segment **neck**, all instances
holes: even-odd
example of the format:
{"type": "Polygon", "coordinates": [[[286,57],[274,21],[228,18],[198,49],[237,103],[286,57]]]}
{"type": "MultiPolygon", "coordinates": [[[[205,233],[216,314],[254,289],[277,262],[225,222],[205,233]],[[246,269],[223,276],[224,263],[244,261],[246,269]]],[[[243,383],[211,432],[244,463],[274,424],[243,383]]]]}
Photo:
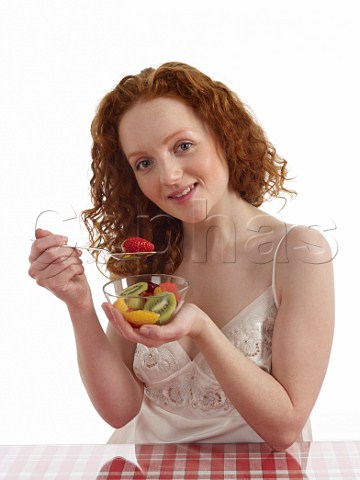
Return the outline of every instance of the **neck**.
{"type": "Polygon", "coordinates": [[[189,259],[193,262],[206,262],[210,260],[224,262],[230,262],[232,263],[236,261],[236,248],[239,242],[245,241],[245,239],[248,234],[248,225],[252,218],[260,213],[257,208],[252,206],[242,199],[233,194],[233,198],[228,202],[225,208],[212,212],[207,212],[204,220],[196,223],[188,223],[184,224],[184,251],[189,259]]]}

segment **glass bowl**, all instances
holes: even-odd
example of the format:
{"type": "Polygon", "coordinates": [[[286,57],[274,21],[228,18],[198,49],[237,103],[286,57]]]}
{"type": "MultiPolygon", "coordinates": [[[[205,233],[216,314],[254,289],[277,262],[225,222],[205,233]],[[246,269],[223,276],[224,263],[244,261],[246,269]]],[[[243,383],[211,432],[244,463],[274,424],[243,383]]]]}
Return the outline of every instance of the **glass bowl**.
{"type": "Polygon", "coordinates": [[[118,309],[125,319],[135,326],[147,324],[153,324],[164,325],[170,322],[178,310],[179,306],[183,301],[189,286],[188,281],[184,278],[171,275],[161,274],[143,274],[130,276],[106,283],[103,287],[104,294],[108,301],[118,309]]]}

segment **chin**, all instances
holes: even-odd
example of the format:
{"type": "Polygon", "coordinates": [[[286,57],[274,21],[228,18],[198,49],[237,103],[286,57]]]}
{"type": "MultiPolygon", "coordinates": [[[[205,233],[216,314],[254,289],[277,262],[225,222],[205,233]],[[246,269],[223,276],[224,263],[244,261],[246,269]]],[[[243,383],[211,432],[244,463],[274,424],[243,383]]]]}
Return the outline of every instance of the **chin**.
{"type": "Polygon", "coordinates": [[[204,221],[208,218],[207,203],[206,199],[198,199],[194,202],[192,202],[188,205],[183,205],[181,209],[173,210],[168,209],[168,214],[176,218],[182,222],[188,224],[196,224],[200,223],[204,221]]]}
{"type": "Polygon", "coordinates": [[[194,225],[203,222],[207,219],[207,215],[203,213],[204,214],[191,215],[191,216],[189,215],[184,218],[179,219],[184,223],[188,224],[192,224],[194,225]]]}

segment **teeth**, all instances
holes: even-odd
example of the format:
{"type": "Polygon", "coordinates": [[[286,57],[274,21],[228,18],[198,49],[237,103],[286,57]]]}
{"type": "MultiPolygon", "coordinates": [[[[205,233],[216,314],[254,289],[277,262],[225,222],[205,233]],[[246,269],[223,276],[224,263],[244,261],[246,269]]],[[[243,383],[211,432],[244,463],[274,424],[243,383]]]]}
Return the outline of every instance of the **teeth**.
{"type": "Polygon", "coordinates": [[[194,187],[194,185],[191,185],[193,186],[187,188],[178,194],[177,194],[172,197],[176,198],[180,198],[185,195],[189,193],[194,187]]]}

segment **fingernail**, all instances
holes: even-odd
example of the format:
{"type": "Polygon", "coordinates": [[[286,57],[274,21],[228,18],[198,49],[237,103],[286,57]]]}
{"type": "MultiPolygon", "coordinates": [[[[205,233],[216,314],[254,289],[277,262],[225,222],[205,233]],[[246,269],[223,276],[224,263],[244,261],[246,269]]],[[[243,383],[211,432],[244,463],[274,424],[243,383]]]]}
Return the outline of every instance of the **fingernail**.
{"type": "Polygon", "coordinates": [[[149,335],[150,331],[151,330],[147,327],[142,326],[140,330],[140,333],[146,336],[149,335]]]}

